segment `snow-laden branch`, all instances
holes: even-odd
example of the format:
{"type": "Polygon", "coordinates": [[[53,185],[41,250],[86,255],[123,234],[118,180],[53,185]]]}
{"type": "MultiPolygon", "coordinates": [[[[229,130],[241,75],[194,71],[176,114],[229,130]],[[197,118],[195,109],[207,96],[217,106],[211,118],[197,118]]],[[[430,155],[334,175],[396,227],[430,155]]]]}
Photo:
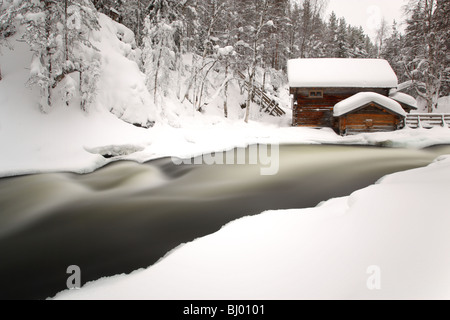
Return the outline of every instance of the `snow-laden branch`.
{"type": "Polygon", "coordinates": [[[202,109],[207,106],[219,96],[221,92],[225,89],[226,85],[231,81],[235,79],[236,78],[232,75],[229,75],[223,82],[213,95],[209,98],[207,102],[203,103],[201,107],[202,109]]]}

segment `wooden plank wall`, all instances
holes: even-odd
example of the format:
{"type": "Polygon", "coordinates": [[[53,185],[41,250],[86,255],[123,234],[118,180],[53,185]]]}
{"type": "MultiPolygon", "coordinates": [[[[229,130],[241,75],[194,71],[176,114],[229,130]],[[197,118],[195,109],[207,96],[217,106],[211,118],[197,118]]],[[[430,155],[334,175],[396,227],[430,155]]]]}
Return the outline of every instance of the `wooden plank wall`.
{"type": "Polygon", "coordinates": [[[371,88],[291,88],[291,91],[297,104],[293,111],[293,126],[320,127],[329,127],[337,129],[337,122],[333,116],[333,109],[336,104],[360,92],[375,92],[387,96],[389,93],[389,89],[371,88]],[[323,98],[310,98],[309,95],[310,91],[323,91],[323,98]]]}
{"type": "Polygon", "coordinates": [[[385,132],[394,131],[402,127],[403,121],[403,117],[392,113],[373,104],[370,105],[343,116],[339,120],[339,130],[340,134],[354,134],[366,132],[385,132]]]}

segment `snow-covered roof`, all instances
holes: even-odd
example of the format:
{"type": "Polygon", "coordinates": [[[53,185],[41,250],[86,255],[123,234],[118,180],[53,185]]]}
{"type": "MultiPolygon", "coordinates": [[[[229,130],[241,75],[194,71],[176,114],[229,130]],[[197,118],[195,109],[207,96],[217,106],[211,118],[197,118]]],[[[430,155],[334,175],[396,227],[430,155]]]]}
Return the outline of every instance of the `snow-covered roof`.
{"type": "Polygon", "coordinates": [[[378,104],[393,112],[402,116],[406,116],[406,112],[398,102],[392,99],[376,93],[370,92],[362,92],[342,101],[334,106],[334,116],[339,117],[346,114],[351,112],[363,106],[373,102],[378,104]]]}
{"type": "Polygon", "coordinates": [[[289,84],[291,88],[332,87],[380,88],[396,88],[398,84],[397,76],[387,61],[382,59],[339,59],[296,59],[288,61],[288,70],[289,84]]]}
{"type": "Polygon", "coordinates": [[[395,92],[390,95],[390,98],[394,100],[412,107],[415,109],[419,108],[418,107],[417,102],[415,98],[407,94],[399,92],[395,92]]]}

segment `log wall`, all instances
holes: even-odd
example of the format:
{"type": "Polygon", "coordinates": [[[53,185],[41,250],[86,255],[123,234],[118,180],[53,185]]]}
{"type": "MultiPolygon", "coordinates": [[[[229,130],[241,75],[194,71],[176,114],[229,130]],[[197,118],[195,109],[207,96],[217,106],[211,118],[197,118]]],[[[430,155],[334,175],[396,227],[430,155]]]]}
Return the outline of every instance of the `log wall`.
{"type": "Polygon", "coordinates": [[[337,129],[337,122],[333,116],[333,109],[336,104],[360,92],[373,92],[388,96],[389,92],[389,89],[372,88],[291,88],[291,92],[294,96],[293,126],[318,127],[329,127],[337,129]],[[309,96],[311,91],[319,91],[323,92],[323,97],[319,98],[309,96]]]}
{"type": "Polygon", "coordinates": [[[391,112],[378,105],[372,103],[370,104],[343,116],[339,117],[339,132],[341,135],[348,134],[353,134],[369,132],[386,132],[399,130],[404,122],[403,116],[398,115],[391,112]]]}

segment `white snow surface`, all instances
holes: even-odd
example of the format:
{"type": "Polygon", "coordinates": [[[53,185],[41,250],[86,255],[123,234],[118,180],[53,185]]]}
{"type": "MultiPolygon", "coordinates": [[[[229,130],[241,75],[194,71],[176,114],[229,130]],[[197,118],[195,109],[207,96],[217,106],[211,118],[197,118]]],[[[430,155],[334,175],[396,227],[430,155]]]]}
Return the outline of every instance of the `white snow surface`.
{"type": "Polygon", "coordinates": [[[330,299],[450,299],[450,218],[447,200],[450,189],[450,155],[437,160],[430,166],[387,176],[376,184],[343,198],[329,200],[315,208],[297,210],[269,211],[257,216],[244,218],[231,223],[216,233],[181,246],[152,267],[134,272],[130,275],[120,275],[90,283],[80,290],[66,291],[57,295],[55,299],[170,299],[203,300],[330,299]],[[378,282],[379,287],[372,287],[378,282]],[[427,195],[424,200],[424,189],[427,195]]]}
{"type": "Polygon", "coordinates": [[[418,107],[417,100],[413,97],[407,94],[400,92],[393,92],[389,97],[394,100],[405,104],[413,107],[417,109],[418,107]]]}
{"type": "Polygon", "coordinates": [[[351,112],[359,108],[372,102],[376,103],[397,114],[402,116],[406,116],[406,113],[402,107],[397,101],[374,92],[361,92],[340,102],[334,106],[334,116],[339,117],[351,112]]]}
{"type": "Polygon", "coordinates": [[[288,68],[289,86],[293,88],[351,87],[361,88],[397,88],[398,82],[397,76],[387,61],[382,59],[352,59],[327,58],[323,59],[296,59],[288,61],[288,68]]]}

